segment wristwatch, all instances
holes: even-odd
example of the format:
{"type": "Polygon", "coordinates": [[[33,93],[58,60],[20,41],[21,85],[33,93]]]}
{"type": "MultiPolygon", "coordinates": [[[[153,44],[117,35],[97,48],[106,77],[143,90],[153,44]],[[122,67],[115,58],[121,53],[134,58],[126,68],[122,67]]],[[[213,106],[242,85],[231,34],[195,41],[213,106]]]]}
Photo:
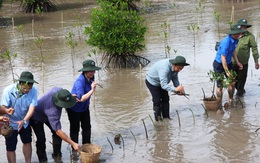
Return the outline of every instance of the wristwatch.
{"type": "Polygon", "coordinates": [[[24,125],[28,124],[27,123],[27,121],[23,119],[24,125]]]}

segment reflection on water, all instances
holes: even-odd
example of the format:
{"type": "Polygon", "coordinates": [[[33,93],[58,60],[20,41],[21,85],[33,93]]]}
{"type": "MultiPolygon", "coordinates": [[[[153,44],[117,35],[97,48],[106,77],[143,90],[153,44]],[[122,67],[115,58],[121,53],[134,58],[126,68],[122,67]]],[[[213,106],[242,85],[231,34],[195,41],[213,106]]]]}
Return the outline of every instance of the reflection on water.
{"type": "MultiPolygon", "coordinates": [[[[91,101],[92,141],[102,146],[101,162],[117,163],[148,162],[160,163],[165,162],[175,162],[179,163],[186,162],[260,162],[258,152],[260,148],[259,137],[255,131],[260,125],[258,108],[260,110],[259,97],[259,72],[254,69],[252,57],[249,64],[249,74],[246,88],[247,94],[241,99],[245,107],[241,107],[238,102],[236,109],[225,111],[225,115],[218,115],[210,111],[207,117],[202,106],[202,87],[207,95],[211,95],[212,85],[207,77],[207,73],[212,67],[212,63],[215,56],[215,42],[219,41],[216,23],[214,17],[214,10],[221,14],[220,25],[220,36],[224,37],[229,28],[228,22],[230,21],[232,5],[234,6],[234,16],[235,20],[243,17],[248,19],[249,23],[254,25],[248,30],[255,34],[259,45],[259,28],[260,24],[259,17],[259,3],[254,0],[250,0],[239,3],[227,1],[217,1],[207,0],[203,12],[196,12],[198,2],[194,1],[169,0],[159,5],[153,0],[155,11],[150,7],[148,13],[144,16],[149,29],[146,36],[146,50],[141,53],[152,62],[142,69],[104,69],[96,73],[96,80],[104,88],[98,87],[91,101]],[[170,103],[172,120],[155,125],[149,116],[153,117],[151,97],[144,83],[145,74],[149,68],[155,61],[165,58],[164,30],[161,26],[165,21],[170,23],[167,43],[171,48],[170,58],[176,55],[184,55],[191,66],[186,67],[179,75],[180,82],[185,86],[186,92],[190,94],[189,99],[178,96],[170,96],[170,103]],[[192,31],[186,29],[192,23],[198,23],[200,29],[196,34],[194,43],[192,31]],[[114,136],[119,133],[123,136],[124,142],[119,145],[113,142],[114,136]],[[147,130],[148,139],[146,137],[145,126],[147,130]],[[179,114],[180,124],[177,114],[177,110],[179,114]]],[[[9,18],[14,17],[15,27],[0,28],[0,53],[9,48],[12,54],[17,52],[18,56],[14,61],[14,71],[18,75],[24,70],[32,70],[36,80],[40,83],[37,87],[39,91],[39,97],[53,86],[60,86],[70,90],[74,81],[80,73],[76,71],[82,67],[82,61],[88,58],[87,54],[92,48],[87,46],[84,41],[85,37],[83,33],[84,26],[89,24],[91,10],[95,5],[95,1],[89,1],[82,5],[79,1],[74,0],[69,2],[57,1],[60,11],[44,14],[42,18],[35,14],[23,14],[13,8],[18,8],[18,4],[9,5],[5,4],[0,14],[9,18]],[[75,33],[78,45],[75,49],[75,70],[72,72],[72,63],[70,58],[71,50],[67,44],[65,37],[70,32],[75,33]],[[34,40],[40,36],[44,40],[42,47],[45,64],[45,72],[43,77],[41,68],[39,47],[34,44],[34,40]],[[83,25],[82,29],[73,26],[77,21],[79,15],[83,25]],[[22,36],[18,29],[18,25],[23,25],[24,47],[22,36]]],[[[0,80],[0,94],[3,88],[12,83],[12,77],[7,62],[0,60],[1,65],[0,80]]],[[[64,142],[62,148],[63,162],[70,160],[70,146],[64,142]]],[[[65,110],[61,119],[64,132],[69,133],[69,124],[65,110]]],[[[49,161],[53,162],[52,157],[51,140],[47,139],[47,151],[49,161]]],[[[17,162],[24,162],[20,142],[17,149],[17,162]]],[[[0,136],[0,152],[5,154],[4,138],[0,136]]],[[[37,161],[33,142],[33,163],[37,161]]],[[[227,99],[227,92],[224,92],[224,103],[227,99]]],[[[99,57],[91,56],[99,63],[99,57]]],[[[47,137],[51,139],[51,133],[47,131],[47,137]]],[[[2,157],[4,163],[6,158],[2,157]]]]}

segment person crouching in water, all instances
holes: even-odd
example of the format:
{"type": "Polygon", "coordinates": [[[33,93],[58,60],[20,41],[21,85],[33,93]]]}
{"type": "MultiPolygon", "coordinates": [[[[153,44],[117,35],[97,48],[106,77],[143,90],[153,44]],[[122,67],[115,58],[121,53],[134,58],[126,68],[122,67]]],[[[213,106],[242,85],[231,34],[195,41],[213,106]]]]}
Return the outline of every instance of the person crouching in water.
{"type": "Polygon", "coordinates": [[[168,92],[172,92],[178,94],[180,94],[184,92],[184,88],[179,82],[178,78],[178,74],[184,67],[189,65],[190,64],[186,63],[186,59],[182,56],[176,56],[176,58],[174,59],[164,59],[157,62],[151,67],[146,76],[146,80],[145,81],[148,88],[152,96],[153,105],[153,109],[156,122],[157,121],[162,120],[162,118],[166,118],[170,119],[169,110],[169,96],[168,92]],[[173,85],[170,84],[170,81],[172,81],[173,85]]]}

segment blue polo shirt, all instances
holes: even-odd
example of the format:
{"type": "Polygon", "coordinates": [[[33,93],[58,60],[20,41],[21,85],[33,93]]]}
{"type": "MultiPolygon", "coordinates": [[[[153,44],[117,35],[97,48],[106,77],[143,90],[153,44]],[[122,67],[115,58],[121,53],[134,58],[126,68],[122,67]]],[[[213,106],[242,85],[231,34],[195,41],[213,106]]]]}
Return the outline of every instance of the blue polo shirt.
{"type": "MultiPolygon", "coordinates": [[[[18,124],[16,123],[15,122],[23,120],[26,115],[28,111],[30,106],[37,106],[37,89],[33,86],[31,90],[27,93],[25,94],[23,94],[20,98],[19,91],[17,88],[17,84],[13,84],[6,87],[3,92],[1,103],[1,105],[3,105],[9,108],[13,107],[14,109],[14,114],[12,115],[7,114],[7,115],[10,119],[10,124],[13,128],[14,130],[18,130],[18,124]]],[[[26,128],[27,127],[29,123],[24,124],[24,128],[26,128]]]]}
{"type": "Polygon", "coordinates": [[[227,65],[228,63],[229,65],[232,61],[232,58],[234,50],[235,50],[238,43],[238,40],[233,39],[230,34],[228,35],[222,39],[219,45],[215,59],[218,63],[222,63],[221,59],[221,55],[226,56],[227,65]]]}
{"type": "Polygon", "coordinates": [[[152,85],[160,87],[165,90],[168,91],[172,92],[176,89],[173,87],[176,87],[180,85],[179,83],[178,76],[178,72],[175,72],[173,68],[171,62],[170,64],[169,59],[164,59],[159,61],[158,61],[151,67],[147,73],[146,78],[147,81],[152,85]],[[170,81],[174,82],[173,83],[173,85],[170,84],[170,81]]]}
{"type": "MultiPolygon", "coordinates": [[[[81,97],[92,89],[91,85],[94,80],[94,78],[93,78],[89,81],[85,78],[83,72],[76,80],[72,88],[71,94],[76,94],[79,99],[81,99],[81,97]]],[[[90,98],[84,102],[78,102],[70,109],[76,112],[85,112],[88,107],[90,103],[90,98]]]]}
{"type": "Polygon", "coordinates": [[[57,87],[53,87],[50,91],[46,93],[38,100],[38,104],[35,108],[35,110],[33,115],[31,118],[32,120],[37,121],[44,123],[49,122],[53,130],[56,131],[61,129],[61,124],[60,120],[62,112],[62,108],[56,106],[52,100],[52,96],[56,93],[62,89],[63,88],[57,87]]]}

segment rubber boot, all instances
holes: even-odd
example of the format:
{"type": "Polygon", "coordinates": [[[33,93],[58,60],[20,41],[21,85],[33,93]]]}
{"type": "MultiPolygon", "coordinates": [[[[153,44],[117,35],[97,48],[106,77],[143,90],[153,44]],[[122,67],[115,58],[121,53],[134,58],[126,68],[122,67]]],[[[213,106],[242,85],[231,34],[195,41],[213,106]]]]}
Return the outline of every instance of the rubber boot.
{"type": "Polygon", "coordinates": [[[47,161],[47,157],[46,152],[41,150],[37,149],[37,152],[36,152],[40,163],[47,163],[48,159],[47,161]]]}
{"type": "Polygon", "coordinates": [[[167,118],[170,119],[170,114],[169,107],[169,103],[162,103],[161,107],[162,111],[162,116],[163,118],[167,118]]]}
{"type": "Polygon", "coordinates": [[[61,162],[62,153],[61,152],[62,139],[57,135],[53,135],[52,137],[53,141],[53,152],[52,156],[55,160],[57,162],[61,162]]]}
{"type": "Polygon", "coordinates": [[[162,112],[161,107],[157,106],[153,106],[154,114],[155,120],[158,121],[162,119],[161,116],[162,112]]]}

